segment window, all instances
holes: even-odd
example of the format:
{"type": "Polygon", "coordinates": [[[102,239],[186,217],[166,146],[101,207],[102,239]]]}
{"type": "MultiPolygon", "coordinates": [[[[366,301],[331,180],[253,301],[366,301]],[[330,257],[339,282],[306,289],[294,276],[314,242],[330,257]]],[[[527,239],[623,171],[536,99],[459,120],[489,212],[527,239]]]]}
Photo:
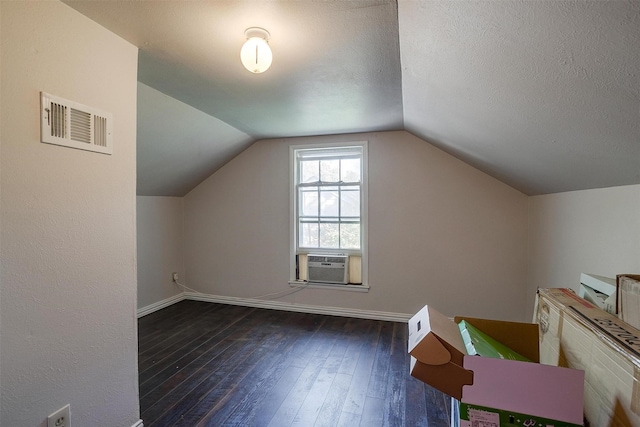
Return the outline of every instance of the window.
{"type": "Polygon", "coordinates": [[[292,271],[292,280],[306,280],[306,258],[308,254],[345,255],[349,257],[349,282],[355,284],[363,284],[363,259],[366,237],[366,142],[345,145],[301,146],[291,147],[292,167],[292,264],[296,264],[292,271]]]}

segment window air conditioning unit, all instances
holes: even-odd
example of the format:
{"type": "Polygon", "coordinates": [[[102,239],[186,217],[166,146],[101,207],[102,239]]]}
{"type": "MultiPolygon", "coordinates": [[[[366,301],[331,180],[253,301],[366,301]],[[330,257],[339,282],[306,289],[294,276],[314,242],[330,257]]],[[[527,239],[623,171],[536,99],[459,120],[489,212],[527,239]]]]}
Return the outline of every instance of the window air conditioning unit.
{"type": "Polygon", "coordinates": [[[308,273],[307,277],[309,282],[323,283],[346,284],[349,282],[349,259],[348,255],[329,255],[309,254],[307,257],[308,273]]]}

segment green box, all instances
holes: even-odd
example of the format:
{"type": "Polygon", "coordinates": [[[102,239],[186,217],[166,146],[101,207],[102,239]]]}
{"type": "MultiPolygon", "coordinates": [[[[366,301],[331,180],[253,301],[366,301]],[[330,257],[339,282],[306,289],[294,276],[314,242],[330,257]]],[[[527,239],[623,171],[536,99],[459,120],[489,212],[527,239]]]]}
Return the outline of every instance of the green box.
{"type": "Polygon", "coordinates": [[[455,423],[461,427],[582,427],[582,425],[549,419],[541,417],[518,413],[461,402],[459,404],[459,423],[455,423]]]}
{"type": "Polygon", "coordinates": [[[479,356],[522,361],[531,362],[531,360],[523,356],[495,339],[474,326],[465,320],[461,320],[458,324],[463,341],[469,355],[479,355],[479,356]]]}

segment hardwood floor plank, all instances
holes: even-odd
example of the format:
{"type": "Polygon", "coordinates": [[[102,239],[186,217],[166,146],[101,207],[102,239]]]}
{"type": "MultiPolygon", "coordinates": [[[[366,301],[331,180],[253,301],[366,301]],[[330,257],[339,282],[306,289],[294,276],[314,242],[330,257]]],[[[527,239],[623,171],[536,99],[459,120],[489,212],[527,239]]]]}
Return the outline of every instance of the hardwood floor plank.
{"type": "Polygon", "coordinates": [[[183,301],[138,319],[140,410],[145,427],[176,426],[192,427],[219,426],[283,427],[288,426],[416,426],[443,427],[449,424],[449,398],[409,375],[409,357],[406,350],[407,324],[371,320],[269,310],[195,301],[183,301]]]}
{"type": "Polygon", "coordinates": [[[407,367],[409,364],[409,357],[407,351],[408,328],[405,324],[395,323],[393,326],[393,332],[390,349],[387,388],[385,394],[385,402],[383,422],[383,426],[396,427],[401,427],[405,425],[405,418],[404,403],[406,392],[407,367]]]}
{"type": "Polygon", "coordinates": [[[236,340],[242,348],[234,356],[221,364],[217,364],[214,371],[198,384],[188,393],[169,411],[162,416],[162,420],[158,422],[158,426],[171,425],[179,420],[180,425],[193,426],[217,404],[223,399],[228,398],[228,394],[247,374],[264,356],[269,350],[269,346],[277,346],[281,340],[285,331],[275,320],[283,318],[283,314],[268,310],[259,309],[244,323],[250,324],[257,319],[259,323],[249,332],[257,334],[249,339],[245,338],[236,340]]]}
{"type": "Polygon", "coordinates": [[[328,394],[318,414],[315,425],[322,426],[333,426],[339,423],[343,408],[353,379],[360,353],[368,338],[372,337],[375,330],[375,322],[352,318],[346,322],[341,332],[341,337],[332,351],[332,353],[341,355],[341,361],[328,394]]]}
{"type": "Polygon", "coordinates": [[[304,345],[296,355],[296,358],[292,362],[292,366],[305,367],[310,359],[314,356],[320,346],[326,344],[324,337],[326,336],[326,332],[322,332],[322,328],[324,326],[328,319],[320,319],[320,323],[318,326],[309,336],[306,343],[304,345]]]}
{"type": "MultiPolygon", "coordinates": [[[[139,327],[149,331],[160,326],[163,322],[185,313],[187,307],[198,305],[199,301],[188,300],[184,300],[139,318],[138,319],[138,323],[139,327]]],[[[139,336],[139,338],[145,338],[145,336],[139,336]]]]}
{"type": "MultiPolygon", "coordinates": [[[[147,357],[155,355],[158,351],[158,348],[164,349],[171,343],[182,338],[185,334],[189,334],[196,328],[201,326],[206,327],[218,321],[223,321],[227,316],[231,316],[234,310],[233,306],[217,304],[203,303],[207,305],[203,305],[195,306],[189,310],[188,314],[183,317],[172,318],[172,322],[155,331],[153,339],[149,339],[143,344],[139,344],[139,360],[144,361],[147,357]]],[[[236,305],[236,311],[241,311],[243,315],[247,315],[247,311],[238,310],[236,305]]]]}
{"type": "Polygon", "coordinates": [[[188,349],[209,333],[216,324],[220,325],[220,321],[211,322],[210,324],[200,321],[200,323],[195,323],[187,330],[181,331],[165,339],[154,347],[139,355],[139,370],[143,375],[148,370],[154,367],[184,349],[188,349]]]}
{"type": "Polygon", "coordinates": [[[317,330],[324,325],[327,319],[321,316],[297,313],[290,323],[296,326],[290,329],[299,334],[293,347],[287,352],[285,357],[279,363],[284,370],[283,374],[284,378],[280,378],[274,387],[261,401],[254,403],[247,401],[243,403],[251,409],[239,407],[235,409],[233,414],[225,421],[224,425],[241,425],[245,424],[255,426],[264,426],[268,424],[302,373],[304,368],[298,366],[308,363],[309,356],[320,343],[316,342],[310,346],[310,342],[314,337],[317,330]]]}
{"type": "Polygon", "coordinates": [[[278,382],[288,367],[291,361],[291,350],[302,331],[287,331],[277,343],[271,347],[260,363],[255,365],[239,383],[202,418],[198,426],[243,425],[254,425],[255,408],[260,404],[278,382]]]}
{"type": "MultiPolygon", "coordinates": [[[[155,346],[163,341],[166,337],[174,334],[189,327],[189,326],[194,319],[210,310],[216,309],[215,305],[207,305],[207,303],[194,301],[183,301],[177,304],[182,305],[181,310],[175,313],[171,317],[161,319],[156,323],[149,325],[146,329],[147,332],[143,335],[139,335],[139,341],[138,346],[139,354],[144,352],[151,347],[155,346]]],[[[154,313],[149,316],[153,316],[154,313]]]]}
{"type": "Polygon", "coordinates": [[[361,425],[360,420],[361,422],[361,415],[353,414],[343,411],[340,415],[340,417],[336,426],[339,427],[353,427],[361,425]]]}
{"type": "MultiPolygon", "coordinates": [[[[406,382],[406,390],[404,406],[405,420],[405,426],[430,426],[427,414],[428,409],[424,383],[408,375],[406,382]]],[[[407,365],[407,373],[409,369],[407,365]]]]}
{"type": "MultiPolygon", "coordinates": [[[[260,427],[267,426],[271,421],[277,411],[282,405],[284,401],[294,387],[301,375],[304,369],[299,367],[288,366],[279,380],[261,402],[255,406],[254,412],[252,420],[255,427],[260,427]]],[[[243,414],[233,414],[229,419],[229,423],[224,423],[229,426],[240,425],[233,422],[238,418],[242,418],[243,414]]]]}
{"type": "MultiPolygon", "coordinates": [[[[233,364],[247,356],[243,351],[244,345],[236,342],[226,346],[220,355],[210,361],[189,378],[178,377],[179,382],[177,386],[171,385],[171,390],[166,394],[163,386],[155,390],[141,399],[141,405],[148,405],[147,409],[142,412],[142,418],[145,422],[145,426],[150,425],[166,425],[169,418],[175,421],[184,413],[194,405],[198,404],[200,397],[197,392],[193,393],[205,380],[214,383],[228,374],[233,364]],[[156,395],[161,398],[155,400],[156,395]]],[[[261,340],[260,336],[254,336],[255,341],[261,340]]]]}
{"type": "MultiPolygon", "coordinates": [[[[189,303],[193,301],[183,301],[185,300],[175,303],[164,308],[138,318],[137,320],[139,328],[147,330],[151,329],[153,326],[158,324],[165,319],[167,319],[176,314],[182,312],[184,305],[189,303]]],[[[146,337],[143,336],[138,336],[138,339],[142,339],[146,337]]]]}
{"type": "MultiPolygon", "coordinates": [[[[215,340],[209,345],[199,347],[191,353],[186,358],[178,360],[175,364],[166,368],[155,376],[140,385],[141,407],[146,407],[153,402],[157,402],[161,397],[166,397],[184,382],[188,381],[191,383],[197,381],[198,375],[205,375],[208,369],[213,369],[223,356],[226,351],[232,354],[240,349],[241,345],[235,342],[235,338],[242,335],[243,331],[233,331],[231,334],[220,341],[215,340]]],[[[250,332],[245,331],[245,335],[250,332]]]]}
{"type": "Polygon", "coordinates": [[[339,374],[353,375],[356,369],[357,363],[361,350],[365,343],[365,340],[360,337],[355,337],[350,339],[344,356],[342,360],[341,365],[338,370],[339,374]]]}
{"type": "Polygon", "coordinates": [[[339,421],[352,378],[352,375],[339,373],[336,373],[330,388],[325,399],[324,400],[313,425],[319,427],[332,427],[338,425],[339,421]]]}
{"type": "Polygon", "coordinates": [[[360,424],[360,426],[379,426],[383,425],[384,409],[383,409],[385,404],[384,399],[368,397],[366,397],[360,424]]]}
{"type": "Polygon", "coordinates": [[[162,352],[165,356],[155,358],[155,362],[145,368],[139,361],[139,369],[140,383],[141,387],[147,383],[147,381],[153,380],[157,383],[167,379],[160,374],[164,373],[173,372],[181,366],[185,366],[196,358],[201,353],[207,349],[210,344],[227,338],[233,331],[233,326],[247,315],[247,311],[243,311],[236,312],[233,311],[225,313],[224,318],[217,318],[214,323],[205,328],[199,328],[200,334],[172,352],[162,352]]]}
{"type": "Polygon", "coordinates": [[[307,365],[285,399],[274,414],[268,425],[272,427],[290,426],[294,420],[297,413],[309,392],[321,370],[324,364],[325,360],[321,358],[310,358],[307,365]]]}
{"type": "Polygon", "coordinates": [[[371,375],[367,391],[367,396],[380,399],[384,399],[387,388],[387,380],[389,372],[389,361],[391,350],[391,344],[394,326],[392,322],[382,322],[377,348],[376,349],[374,362],[372,368],[371,375]]]}
{"type": "MultiPolygon", "coordinates": [[[[259,369],[258,364],[262,366],[267,357],[284,337],[284,333],[274,331],[263,339],[260,345],[250,350],[250,354],[243,360],[238,363],[234,363],[233,368],[224,376],[220,375],[215,381],[207,381],[205,386],[209,388],[204,393],[200,393],[200,390],[194,390],[194,395],[197,394],[201,396],[197,405],[192,405],[190,409],[181,415],[180,424],[181,426],[211,425],[205,421],[208,414],[216,415],[210,411],[224,411],[224,406],[226,405],[236,389],[250,374],[255,374],[255,370],[259,369]],[[201,422],[205,424],[198,424],[201,422]]],[[[205,390],[201,386],[199,389],[205,390]]]]}
{"type": "Polygon", "coordinates": [[[434,427],[448,427],[450,424],[450,398],[447,397],[442,393],[430,386],[425,384],[425,389],[427,412],[427,417],[429,426],[434,427]]]}
{"type": "MultiPolygon", "coordinates": [[[[182,381],[191,377],[208,363],[222,353],[235,342],[240,340],[247,339],[254,332],[253,328],[261,322],[257,319],[250,319],[241,326],[227,329],[210,341],[206,342],[205,345],[196,348],[183,358],[175,360],[173,364],[145,382],[140,382],[140,397],[144,398],[158,387],[162,385],[162,391],[156,393],[155,399],[168,393],[178,384],[182,381]]],[[[144,408],[146,406],[141,403],[144,408]]]]}
{"type": "Polygon", "coordinates": [[[336,356],[328,356],[325,360],[325,362],[314,383],[298,411],[291,425],[298,427],[313,426],[326,399],[341,361],[341,355],[336,356]]]}
{"type": "Polygon", "coordinates": [[[371,377],[380,331],[382,326],[381,322],[375,321],[375,327],[366,335],[364,344],[361,348],[348,392],[343,409],[343,411],[353,414],[360,415],[363,413],[364,405],[369,384],[371,377]]]}
{"type": "Polygon", "coordinates": [[[363,348],[368,341],[377,331],[377,323],[373,321],[361,319],[355,319],[360,321],[355,330],[348,335],[349,340],[349,344],[346,350],[343,360],[339,369],[339,373],[353,375],[355,371],[360,354],[363,348]]]}
{"type": "MultiPolygon", "coordinates": [[[[210,326],[214,325],[216,321],[211,321],[207,324],[201,320],[199,321],[194,318],[190,318],[187,322],[188,328],[179,329],[175,328],[163,334],[159,335],[153,343],[149,343],[144,349],[140,349],[138,357],[139,363],[139,371],[143,372],[168,355],[184,346],[188,346],[189,341],[196,338],[200,335],[208,332],[210,326]]],[[[218,322],[224,323],[223,319],[218,322]]]]}
{"type": "Polygon", "coordinates": [[[246,322],[242,322],[242,328],[238,329],[238,336],[234,336],[226,343],[221,346],[220,351],[213,359],[204,358],[205,364],[200,367],[187,378],[180,376],[176,378],[179,385],[166,393],[165,385],[144,397],[145,403],[153,403],[155,396],[162,398],[151,406],[145,416],[154,420],[160,420],[158,425],[167,425],[169,420],[176,420],[200,401],[203,395],[229,374],[237,364],[245,360],[269,335],[269,331],[260,326],[269,321],[260,316],[254,316],[246,322]]]}
{"type": "MultiPolygon", "coordinates": [[[[245,312],[244,315],[238,315],[227,320],[227,328],[216,335],[214,330],[211,334],[211,340],[204,342],[202,346],[194,348],[185,348],[185,354],[184,358],[170,359],[172,367],[174,362],[179,370],[174,370],[169,367],[157,374],[158,378],[154,377],[146,379],[146,371],[142,373],[140,384],[141,391],[140,395],[142,397],[159,385],[167,381],[171,382],[170,387],[175,387],[177,384],[170,378],[178,373],[188,377],[203,366],[208,360],[213,358],[231,344],[234,338],[242,337],[242,334],[249,334],[252,329],[261,322],[257,319],[250,320],[238,325],[238,322],[243,321],[249,312],[245,312]]],[[[221,324],[226,323],[221,319],[221,324]]]]}

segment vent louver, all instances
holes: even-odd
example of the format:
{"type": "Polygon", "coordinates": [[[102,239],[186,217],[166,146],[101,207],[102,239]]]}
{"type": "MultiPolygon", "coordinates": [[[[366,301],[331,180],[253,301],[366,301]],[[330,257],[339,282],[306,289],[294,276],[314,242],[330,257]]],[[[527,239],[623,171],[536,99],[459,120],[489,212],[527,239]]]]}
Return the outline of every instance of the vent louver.
{"type": "Polygon", "coordinates": [[[112,154],[113,150],[112,143],[112,115],[103,111],[41,92],[41,142],[107,154],[112,154]]]}
{"type": "Polygon", "coordinates": [[[346,255],[323,255],[309,254],[307,260],[307,266],[308,270],[307,275],[309,282],[322,283],[347,284],[349,280],[349,257],[346,255]]]}

